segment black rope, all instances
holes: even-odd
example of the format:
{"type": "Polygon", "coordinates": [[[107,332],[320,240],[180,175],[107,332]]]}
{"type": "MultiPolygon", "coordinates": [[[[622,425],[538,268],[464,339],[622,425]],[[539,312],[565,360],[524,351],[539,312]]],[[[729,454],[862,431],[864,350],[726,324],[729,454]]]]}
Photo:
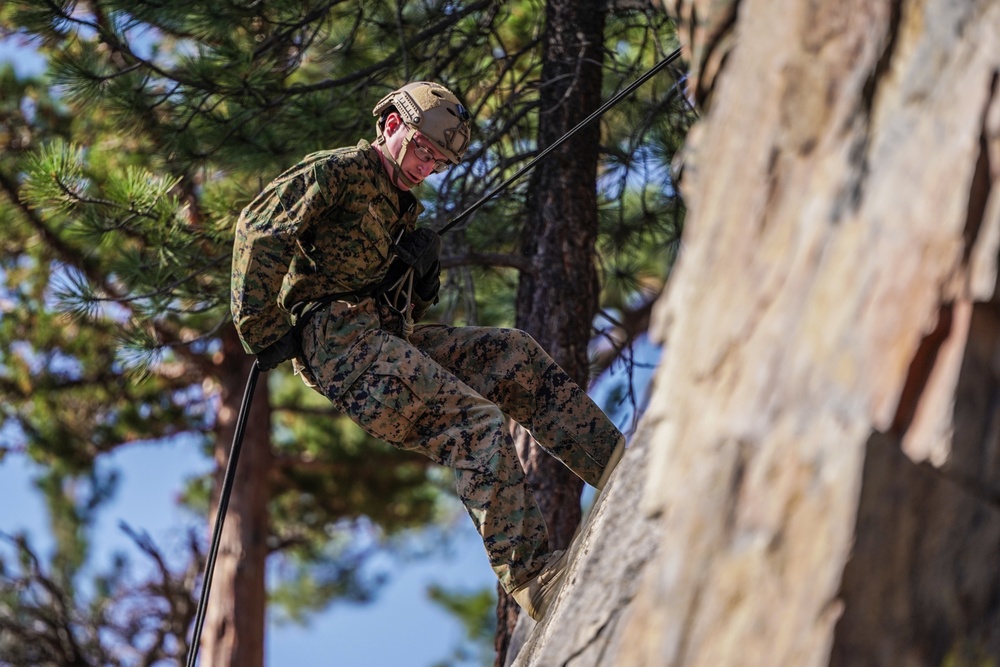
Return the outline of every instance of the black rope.
{"type": "Polygon", "coordinates": [[[186,667],[195,667],[215,565],[221,540],[222,531],[233,486],[247,418],[256,384],[260,373],[259,363],[255,360],[250,372],[237,421],[232,445],[224,476],[209,554],[206,562],[202,589],[196,616],[193,634],[186,661],[186,667]]]}
{"type": "Polygon", "coordinates": [[[545,149],[528,163],[494,189],[482,197],[462,213],[438,231],[439,235],[445,233],[474,212],[490,199],[503,190],[520,177],[551,152],[633,92],[650,78],[679,57],[682,49],[678,48],[627,87],[611,98],[604,104],[551,145],[545,149]]]}

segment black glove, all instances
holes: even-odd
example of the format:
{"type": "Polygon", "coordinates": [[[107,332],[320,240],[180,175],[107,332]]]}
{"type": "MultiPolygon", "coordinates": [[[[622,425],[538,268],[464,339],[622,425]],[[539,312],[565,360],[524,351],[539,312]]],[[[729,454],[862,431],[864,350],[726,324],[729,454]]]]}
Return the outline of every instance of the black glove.
{"type": "Polygon", "coordinates": [[[439,261],[441,249],[441,239],[439,234],[430,228],[419,228],[411,232],[404,233],[393,248],[398,259],[405,265],[414,269],[414,275],[418,279],[428,274],[436,268],[436,272],[440,271],[439,261]]]}
{"type": "Polygon", "coordinates": [[[276,341],[257,354],[257,362],[260,370],[265,372],[273,369],[285,361],[300,355],[300,336],[297,328],[293,327],[276,341]]]}
{"type": "Polygon", "coordinates": [[[415,278],[414,283],[414,291],[418,297],[424,301],[430,303],[436,303],[440,287],[440,263],[436,259],[432,266],[426,273],[415,278]]]}
{"type": "Polygon", "coordinates": [[[428,228],[421,228],[403,234],[398,242],[392,247],[396,256],[390,266],[382,285],[385,290],[395,289],[400,279],[409,268],[413,268],[414,282],[414,292],[424,301],[435,302],[440,288],[440,263],[441,239],[437,232],[428,228]]]}

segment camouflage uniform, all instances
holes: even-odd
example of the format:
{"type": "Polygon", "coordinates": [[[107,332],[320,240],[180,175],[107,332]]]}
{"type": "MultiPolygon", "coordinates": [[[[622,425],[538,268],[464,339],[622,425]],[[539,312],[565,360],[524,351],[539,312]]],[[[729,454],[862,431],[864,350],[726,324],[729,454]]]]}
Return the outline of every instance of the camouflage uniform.
{"type": "MultiPolygon", "coordinates": [[[[591,485],[597,483],[621,435],[604,414],[527,333],[512,329],[420,325],[407,339],[392,332],[374,298],[365,295],[332,301],[317,309],[302,327],[302,353],[294,364],[306,381],[370,434],[402,449],[418,451],[455,471],[458,493],[483,538],[492,567],[508,592],[537,575],[549,553],[545,527],[504,423],[505,415],[525,426],[543,447],[591,485]]],[[[233,315],[246,351],[256,354],[291,328],[290,310],[295,303],[363,289],[379,282],[387,271],[392,241],[403,230],[412,230],[421,208],[413,197],[394,188],[375,150],[364,140],[357,147],[316,153],[277,178],[244,210],[237,227],[233,266],[233,315]]]]}

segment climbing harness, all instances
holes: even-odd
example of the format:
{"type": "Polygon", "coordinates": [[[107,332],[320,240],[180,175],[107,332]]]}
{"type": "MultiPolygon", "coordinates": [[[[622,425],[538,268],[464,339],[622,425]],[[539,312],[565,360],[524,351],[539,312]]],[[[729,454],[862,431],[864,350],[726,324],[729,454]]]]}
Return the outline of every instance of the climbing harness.
{"type": "MultiPolygon", "coordinates": [[[[234,481],[248,414],[253,395],[260,373],[259,362],[255,360],[249,375],[236,425],[233,441],[225,472],[211,541],[203,578],[203,584],[196,615],[192,637],[187,656],[186,667],[195,667],[216,562],[225,518],[234,481]]],[[[650,78],[679,57],[682,51],[678,48],[613,97],[494,189],[486,194],[437,232],[443,234],[468,217],[490,199],[507,188],[542,159],[635,90],[650,78]]],[[[413,280],[413,272],[411,267],[391,288],[406,293],[405,304],[408,310],[413,280]]],[[[333,295],[315,301],[309,302],[301,316],[297,317],[296,326],[300,326],[318,306],[335,300],[346,295],[333,295]]],[[[407,328],[412,331],[412,321],[407,328]]]]}
{"type": "Polygon", "coordinates": [[[415,324],[412,313],[412,300],[414,276],[414,271],[413,267],[408,267],[398,279],[384,290],[380,296],[384,306],[401,319],[401,330],[397,332],[407,341],[414,330],[415,324]]]}

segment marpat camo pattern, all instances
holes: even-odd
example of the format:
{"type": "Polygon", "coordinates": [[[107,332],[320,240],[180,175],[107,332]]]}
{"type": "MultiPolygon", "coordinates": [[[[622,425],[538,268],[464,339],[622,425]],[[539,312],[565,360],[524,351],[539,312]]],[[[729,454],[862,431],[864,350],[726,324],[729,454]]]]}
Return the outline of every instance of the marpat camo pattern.
{"type": "MultiPolygon", "coordinates": [[[[457,491],[481,535],[492,567],[508,592],[537,575],[550,553],[544,521],[530,490],[504,422],[509,417],[528,429],[538,443],[588,483],[596,484],[622,435],[588,396],[527,333],[514,329],[418,325],[408,339],[397,335],[372,297],[337,300],[318,308],[302,326],[302,355],[293,362],[301,377],[369,433],[402,449],[417,451],[455,470],[457,491]]],[[[363,289],[380,282],[388,269],[392,242],[402,230],[412,230],[422,208],[413,197],[394,188],[374,149],[364,140],[356,147],[312,154],[272,182],[242,213],[237,228],[233,260],[232,303],[234,320],[247,352],[257,353],[292,328],[291,308],[296,303],[363,289]]]]}

